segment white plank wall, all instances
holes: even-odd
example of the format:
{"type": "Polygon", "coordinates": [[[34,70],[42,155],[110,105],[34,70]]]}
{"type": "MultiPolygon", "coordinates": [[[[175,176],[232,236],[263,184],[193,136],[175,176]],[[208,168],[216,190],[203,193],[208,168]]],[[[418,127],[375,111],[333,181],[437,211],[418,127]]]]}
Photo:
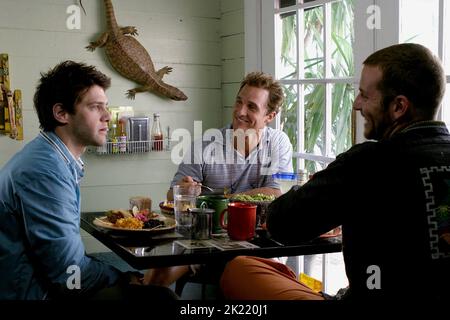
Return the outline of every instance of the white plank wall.
{"type": "Polygon", "coordinates": [[[221,39],[222,51],[222,94],[223,116],[223,125],[230,123],[232,116],[232,109],[240,83],[245,74],[244,47],[244,0],[221,0],[221,39]]]}
{"type": "MultiPolygon", "coordinates": [[[[116,73],[106,59],[103,49],[98,49],[94,52],[88,52],[84,47],[105,31],[105,21],[103,0],[83,0],[87,15],[81,11],[81,29],[69,30],[66,26],[68,6],[79,3],[75,0],[0,0],[0,53],[9,53],[11,85],[12,89],[22,89],[23,98],[25,139],[22,143],[0,135],[0,168],[18,151],[39,133],[37,117],[33,107],[32,99],[40,72],[46,71],[61,61],[70,59],[95,65],[102,71],[112,78],[112,87],[106,92],[111,106],[134,106],[135,115],[145,115],[151,117],[154,112],[160,112],[163,131],[170,125],[171,131],[177,128],[187,128],[192,134],[194,121],[201,120],[203,129],[220,127],[231,119],[231,109],[239,82],[243,77],[244,45],[243,0],[113,0],[117,20],[120,26],[136,26],[139,33],[137,40],[147,49],[157,69],[167,65],[173,67],[173,72],[165,77],[166,82],[180,88],[189,98],[184,102],[175,102],[150,93],[139,93],[134,101],[125,98],[125,91],[138,85],[116,73]]],[[[86,153],[83,158],[86,164],[86,173],[81,185],[83,211],[96,211],[119,207],[128,207],[129,196],[144,195],[152,197],[154,209],[165,198],[165,194],[176,169],[170,158],[170,151],[140,155],[121,155],[99,156],[86,153]]],[[[83,233],[87,252],[106,250],[98,242],[83,233]]]]}

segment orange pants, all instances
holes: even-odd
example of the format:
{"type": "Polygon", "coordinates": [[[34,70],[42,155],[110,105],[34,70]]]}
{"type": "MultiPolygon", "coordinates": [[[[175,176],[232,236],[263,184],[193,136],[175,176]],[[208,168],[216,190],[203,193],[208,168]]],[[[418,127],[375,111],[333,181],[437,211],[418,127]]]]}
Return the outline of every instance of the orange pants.
{"type": "Polygon", "coordinates": [[[303,284],[297,281],[297,277],[293,271],[285,265],[269,259],[245,256],[241,256],[235,258],[227,264],[222,275],[220,283],[223,294],[226,299],[237,300],[324,300],[322,295],[313,291],[303,284]]]}

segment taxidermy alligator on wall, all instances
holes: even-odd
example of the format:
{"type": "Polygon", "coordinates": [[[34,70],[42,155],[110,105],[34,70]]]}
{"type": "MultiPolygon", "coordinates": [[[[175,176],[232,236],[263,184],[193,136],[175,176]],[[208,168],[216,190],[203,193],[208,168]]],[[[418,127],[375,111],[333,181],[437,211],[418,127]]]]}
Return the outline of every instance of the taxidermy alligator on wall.
{"type": "Polygon", "coordinates": [[[116,20],[111,0],[104,0],[106,12],[107,31],[103,33],[97,41],[92,42],[85,48],[92,52],[98,47],[105,47],[106,54],[112,66],[122,75],[127,78],[140,84],[141,86],[127,91],[127,98],[134,99],[136,93],[141,92],[151,91],[175,100],[186,100],[187,96],[180,90],[162,81],[163,76],[171,72],[173,68],[166,66],[156,72],[151,57],[143,46],[132,36],[137,35],[137,29],[133,26],[119,27],[116,20]]]}

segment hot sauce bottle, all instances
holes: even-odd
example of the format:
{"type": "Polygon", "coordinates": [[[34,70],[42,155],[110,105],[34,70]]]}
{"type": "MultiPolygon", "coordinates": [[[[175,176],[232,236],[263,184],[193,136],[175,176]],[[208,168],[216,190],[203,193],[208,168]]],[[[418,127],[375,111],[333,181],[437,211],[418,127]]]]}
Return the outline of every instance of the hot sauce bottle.
{"type": "Polygon", "coordinates": [[[163,133],[161,127],[160,120],[160,116],[158,113],[154,113],[154,118],[151,132],[152,146],[152,150],[157,151],[162,151],[163,149],[163,133]]]}

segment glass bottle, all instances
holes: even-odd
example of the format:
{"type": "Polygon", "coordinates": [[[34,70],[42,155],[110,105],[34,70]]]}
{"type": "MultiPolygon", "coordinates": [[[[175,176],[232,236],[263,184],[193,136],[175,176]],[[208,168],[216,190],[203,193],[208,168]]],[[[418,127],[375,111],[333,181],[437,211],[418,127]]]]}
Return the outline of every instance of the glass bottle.
{"type": "Polygon", "coordinates": [[[119,129],[118,142],[118,151],[121,153],[126,153],[127,149],[127,137],[125,127],[125,123],[122,121],[119,122],[120,131],[119,129]]]}
{"type": "Polygon", "coordinates": [[[157,151],[162,151],[163,149],[163,133],[161,127],[160,121],[160,117],[159,113],[154,113],[154,117],[153,122],[151,133],[152,146],[152,150],[157,151]]]}
{"type": "Polygon", "coordinates": [[[110,132],[109,139],[111,149],[111,153],[118,153],[119,149],[118,147],[117,130],[117,125],[116,123],[112,123],[110,132]]]}

